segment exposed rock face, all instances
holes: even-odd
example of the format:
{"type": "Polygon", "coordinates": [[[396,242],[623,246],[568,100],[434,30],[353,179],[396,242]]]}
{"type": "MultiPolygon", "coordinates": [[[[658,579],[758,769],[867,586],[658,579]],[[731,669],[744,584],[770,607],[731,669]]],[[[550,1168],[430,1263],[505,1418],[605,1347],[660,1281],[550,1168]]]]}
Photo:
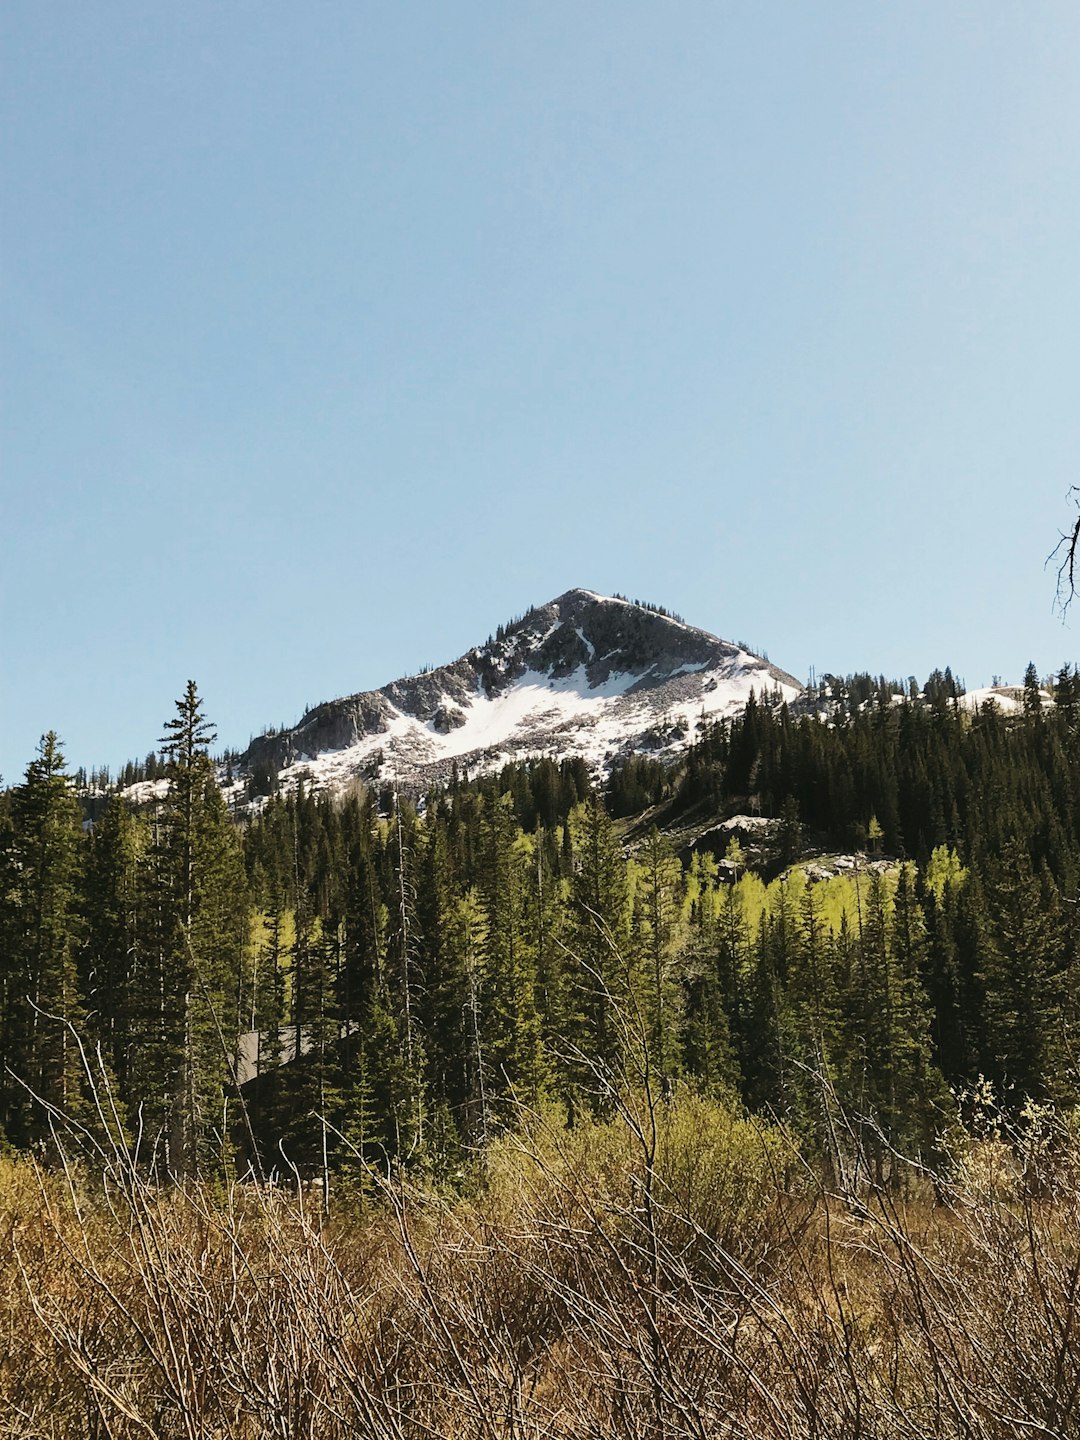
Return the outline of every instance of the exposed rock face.
{"type": "Polygon", "coordinates": [[[674,751],[692,740],[699,723],[741,710],[751,692],[779,690],[790,701],[803,689],[793,677],[735,645],[641,605],[576,588],[525,615],[486,644],[472,649],[454,663],[313,708],[293,729],[255,739],[241,760],[241,773],[268,772],[286,784],[301,779],[335,789],[360,776],[418,790],[447,777],[454,764],[473,773],[531,754],[582,754],[598,769],[630,751],[674,751]]]}
{"type": "Polygon", "coordinates": [[[381,692],[366,692],[321,705],[309,711],[293,729],[255,738],[242,758],[242,765],[247,769],[262,763],[279,772],[302,757],[312,758],[321,753],[349,748],[362,738],[383,733],[393,712],[381,692]]]}

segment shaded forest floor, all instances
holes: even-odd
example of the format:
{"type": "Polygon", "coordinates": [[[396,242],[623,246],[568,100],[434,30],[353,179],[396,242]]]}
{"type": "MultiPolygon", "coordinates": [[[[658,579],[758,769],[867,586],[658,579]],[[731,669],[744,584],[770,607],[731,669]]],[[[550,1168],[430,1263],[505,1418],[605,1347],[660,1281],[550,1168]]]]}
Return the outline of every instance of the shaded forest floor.
{"type": "Polygon", "coordinates": [[[712,1102],[681,1093],[669,1105],[632,1097],[608,1119],[566,1127],[542,1117],[492,1147],[466,1198],[358,1172],[337,1182],[327,1215],[317,1194],[235,1184],[158,1190],[113,1156],[92,1172],[75,1159],[45,1172],[24,1160],[0,1163],[0,1436],[99,1440],[279,1437],[283,1440],[576,1437],[634,1440],[925,1437],[1080,1437],[1080,1150],[1075,1131],[1047,1114],[1031,1114],[1013,1134],[990,1124],[977,1140],[959,1135],[938,1177],[878,1155],[891,1183],[876,1188],[856,1173],[826,1185],[783,1133],[712,1102]]]}

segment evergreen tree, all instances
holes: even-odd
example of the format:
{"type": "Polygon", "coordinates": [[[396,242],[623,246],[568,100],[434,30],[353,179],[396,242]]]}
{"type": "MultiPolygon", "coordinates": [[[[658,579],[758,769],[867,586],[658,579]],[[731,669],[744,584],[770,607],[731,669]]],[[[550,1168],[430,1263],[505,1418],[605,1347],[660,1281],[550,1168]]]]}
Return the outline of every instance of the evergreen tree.
{"type": "Polygon", "coordinates": [[[687,882],[688,933],[681,961],[683,995],[680,1045],[684,1070],[704,1092],[715,1095],[735,1093],[738,1077],[732,1046],[730,1016],[734,1008],[734,987],[720,965],[720,916],[726,912],[727,887],[717,888],[717,863],[711,856],[693,855],[687,882]]]}
{"type": "Polygon", "coordinates": [[[465,1116],[469,1087],[465,1077],[467,1046],[465,1023],[467,987],[465,965],[455,929],[458,888],[453,870],[450,842],[444,817],[440,816],[433,821],[424,847],[420,890],[427,982],[423,998],[423,1024],[427,1036],[428,1080],[433,1100],[442,1109],[444,1140],[450,1140],[449,1127],[465,1116]]]}
{"type": "Polygon", "coordinates": [[[994,945],[988,952],[985,976],[989,1072],[1004,1092],[1019,1102],[1027,1097],[1062,1096],[1067,1084],[1071,969],[1062,926],[1058,893],[1049,874],[1036,875],[1025,846],[1017,840],[1007,847],[996,869],[992,900],[994,945]]]}
{"type": "Polygon", "coordinates": [[[797,1063],[790,1083],[798,1113],[796,1118],[804,1132],[813,1136],[824,1154],[836,1164],[834,1127],[836,1122],[833,1100],[840,1046],[839,1034],[841,1002],[836,990],[832,939],[823,915],[816,885],[804,884],[799,898],[798,954],[791,970],[788,987],[788,1004],[791,1012],[792,1058],[797,1063]]]}
{"type": "Polygon", "coordinates": [[[487,924],[484,1019],[485,1047],[490,1078],[489,1091],[535,1107],[544,1086],[545,1072],[540,1045],[541,1030],[536,1001],[535,950],[526,932],[528,848],[516,830],[510,796],[495,798],[485,807],[483,830],[484,859],[481,889],[487,924]]]}
{"type": "Polygon", "coordinates": [[[629,1003],[633,994],[626,863],[600,799],[593,793],[570,814],[569,825],[573,854],[572,911],[568,938],[579,1023],[570,1039],[577,1058],[579,1085],[594,1088],[598,1071],[610,1083],[618,1083],[630,1058],[627,1044],[634,1025],[629,1003]]]}
{"type": "Polygon", "coordinates": [[[409,1116],[399,1116],[398,1125],[407,1129],[411,1145],[422,1146],[427,1100],[424,1087],[426,1065],[425,1040],[420,1027],[421,1008],[420,999],[424,984],[419,947],[420,932],[417,912],[415,815],[411,812],[405,818],[401,805],[397,803],[392,820],[394,843],[395,875],[389,949],[393,959],[392,975],[387,977],[397,1004],[397,1027],[402,1048],[401,1065],[409,1095],[409,1116]]]}
{"type": "Polygon", "coordinates": [[[786,1082],[789,1078],[785,1052],[783,982],[777,970],[777,962],[786,963],[783,944],[778,942],[778,935],[783,936],[783,922],[779,926],[763,911],[758,924],[753,951],[752,968],[740,1017],[740,1035],[743,1062],[744,1092],[748,1105],[760,1112],[779,1112],[784,1108],[786,1082]]]}
{"type": "Polygon", "coordinates": [[[761,914],[746,1022],[744,1071],[748,1098],[754,1108],[784,1111],[794,1101],[795,1072],[791,1063],[796,1049],[789,1000],[790,975],[799,958],[799,908],[800,876],[784,875],[774,887],[771,905],[761,914]]]}
{"type": "Polygon", "coordinates": [[[492,1080],[490,1061],[485,1049],[485,1029],[483,1017],[488,923],[480,895],[474,888],[470,888],[452,903],[447,919],[447,947],[452,970],[459,978],[459,988],[462,998],[462,1018],[464,1070],[464,1112],[461,1130],[468,1144],[483,1146],[491,1136],[493,1120],[490,1091],[492,1080]]]}
{"type": "Polygon", "coordinates": [[[1028,715],[1038,715],[1042,708],[1042,694],[1037,671],[1033,662],[1029,662],[1025,671],[1023,685],[1023,705],[1024,713],[1028,715]]]}
{"type": "Polygon", "coordinates": [[[143,896],[143,877],[150,841],[147,825],[135,816],[118,795],[113,795],[91,833],[85,892],[86,935],[81,960],[89,1035],[99,1044],[124,1102],[131,1100],[130,1050],[135,1034],[134,1026],[146,977],[143,896]]]}
{"type": "Polygon", "coordinates": [[[2,967],[4,1095],[3,1128],[10,1142],[21,1146],[47,1137],[52,1112],[78,1120],[85,1111],[84,1069],[77,1036],[84,1027],[85,1013],[79,990],[76,957],[82,928],[78,908],[81,858],[81,818],[55,732],[47,733],[12,798],[12,822],[6,866],[6,944],[2,967]]]}
{"type": "Polygon", "coordinates": [[[637,972],[641,977],[640,993],[651,1070],[669,1084],[679,1070],[678,1036],[680,1028],[679,997],[675,969],[682,873],[668,841],[652,826],[635,867],[635,876],[633,917],[637,972]]]}
{"type": "Polygon", "coordinates": [[[543,1084],[550,1083],[558,1096],[569,1106],[573,1072],[567,1061],[567,1044],[581,1022],[574,1009],[575,990],[567,962],[568,950],[564,937],[567,929],[567,909],[564,896],[565,884],[558,875],[559,847],[557,834],[553,829],[539,828],[525,854],[524,927],[531,949],[535,999],[540,1025],[540,1044],[544,1067],[543,1084]]]}
{"type": "MultiPolygon", "coordinates": [[[[747,896],[749,887],[745,874],[725,891],[726,898],[718,912],[715,955],[716,981],[721,1003],[728,1018],[739,1075],[745,1083],[753,1067],[753,1019],[751,999],[751,981],[754,970],[752,937],[747,896]]],[[[728,855],[733,854],[729,845],[728,855]]]]}
{"type": "Polygon", "coordinates": [[[250,1006],[245,1029],[257,1036],[256,1068],[259,1073],[278,1067],[285,1059],[283,1029],[286,1013],[285,972],[287,949],[285,908],[280,888],[275,884],[270,891],[269,904],[263,917],[261,942],[254,948],[250,989],[250,1006]]]}
{"type": "Polygon", "coordinates": [[[915,866],[907,863],[900,868],[894,901],[892,939],[895,998],[892,1004],[894,1035],[891,1044],[891,1063],[895,1069],[893,1135],[898,1145],[929,1160],[948,1096],[943,1078],[933,1056],[931,1012],[923,981],[928,965],[929,942],[925,917],[918,895],[915,866]]]}
{"type": "Polygon", "coordinates": [[[249,918],[240,847],[206,751],[214,735],[203,714],[195,683],[190,680],[162,741],[169,787],[157,820],[153,860],[154,950],[148,961],[148,992],[155,1000],[140,1037],[138,1060],[147,1121],[164,1126],[165,1163],[171,1179],[184,1180],[216,1166],[227,1156],[225,1087],[234,1072],[237,1039],[246,1005],[241,978],[249,918]]]}
{"type": "Polygon", "coordinates": [[[674,970],[678,947],[683,874],[668,840],[652,825],[632,871],[635,972],[639,977],[638,996],[648,1048],[649,1067],[669,1085],[680,1069],[680,992],[674,970]]]}

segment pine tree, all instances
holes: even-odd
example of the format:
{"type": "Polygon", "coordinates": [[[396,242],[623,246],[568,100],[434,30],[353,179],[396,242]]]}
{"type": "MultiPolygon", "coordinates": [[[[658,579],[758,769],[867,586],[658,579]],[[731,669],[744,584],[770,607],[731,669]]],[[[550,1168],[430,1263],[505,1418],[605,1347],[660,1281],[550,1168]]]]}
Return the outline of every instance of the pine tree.
{"type": "Polygon", "coordinates": [[[329,1163],[337,1144],[331,1133],[340,1131],[341,1107],[340,1065],[341,1033],[337,1010],[335,978],[339,963],[340,927],[328,921],[301,921],[298,914],[296,955],[303,953],[302,962],[293,971],[293,1011],[294,1035],[293,1056],[282,1078],[289,1109],[281,1143],[290,1161],[305,1175],[321,1174],[325,1193],[329,1184],[329,1163]]]}
{"type": "Polygon", "coordinates": [[[565,884],[558,875],[559,849],[557,831],[540,828],[533,839],[525,861],[525,931],[529,937],[535,981],[535,1000],[539,1016],[541,1049],[545,1066],[544,1082],[568,1105],[573,1081],[572,1070],[567,1063],[568,1038],[575,1032],[574,990],[567,963],[565,884]]]}
{"type": "Polygon", "coordinates": [[[10,810],[10,791],[0,791],[0,1056],[5,1057],[0,1069],[0,1138],[14,1142],[22,1109],[22,1093],[12,1080],[9,1069],[20,1062],[24,1044],[25,1013],[24,1008],[25,981],[23,976],[19,951],[20,919],[18,901],[19,869],[10,810]]]}
{"type": "MultiPolygon", "coordinates": [[[[726,889],[724,902],[718,913],[714,964],[719,997],[728,1019],[738,1071],[744,1085],[753,1065],[751,982],[755,967],[748,895],[750,888],[746,874],[726,889]]],[[[729,845],[728,856],[733,854],[729,845]]]]}
{"type": "Polygon", "coordinates": [[[872,874],[863,906],[859,938],[859,967],[852,996],[854,1029],[861,1037],[863,1071],[855,1108],[871,1122],[863,1134],[877,1183],[882,1183],[890,1166],[888,1147],[925,1154],[932,1143],[937,1120],[936,1109],[945,1094],[944,1083],[932,1059],[931,1020],[922,980],[927,964],[927,938],[924,914],[917,900],[912,866],[901,866],[895,898],[891,903],[881,874],[872,874]]]}
{"type": "Polygon", "coordinates": [[[100,1046],[124,1102],[131,1098],[130,1052],[141,991],[147,980],[143,905],[143,874],[150,842],[147,825],[135,817],[118,794],[111,797],[91,834],[85,892],[86,936],[81,959],[89,1034],[100,1046]]]}
{"type": "Polygon", "coordinates": [[[790,866],[798,859],[802,844],[802,829],[798,804],[794,796],[789,793],[784,799],[776,842],[777,862],[783,867],[790,866]]]}
{"type": "Polygon", "coordinates": [[[1042,705],[1042,694],[1037,670],[1033,662],[1029,662],[1025,671],[1023,685],[1023,708],[1025,715],[1036,716],[1041,713],[1042,705]]]}
{"type": "Polygon", "coordinates": [[[1059,1093],[1065,1088],[1067,1062],[1061,1053],[1068,1041],[1066,1021],[1072,998],[1069,992],[1067,958],[1057,890],[1048,874],[1036,875],[1026,847],[1018,840],[1007,846],[998,866],[992,893],[994,945],[988,952],[985,975],[989,1072],[1003,1091],[1017,1101],[1059,1093]]]}
{"type": "Polygon", "coordinates": [[[248,900],[239,844],[206,751],[214,732],[204,717],[195,683],[190,680],[162,741],[169,787],[158,817],[153,862],[154,949],[148,988],[156,1003],[146,1018],[138,1057],[148,1120],[164,1124],[165,1162],[170,1178],[183,1181],[219,1164],[227,1152],[225,1087],[234,1072],[237,1039],[246,1007],[242,984],[244,950],[248,937],[248,900]]]}
{"type": "Polygon", "coordinates": [[[839,1047],[840,1000],[836,990],[834,948],[822,910],[817,886],[804,883],[798,897],[799,913],[797,956],[791,967],[788,986],[793,1061],[797,1062],[790,1084],[798,1112],[797,1119],[804,1131],[814,1136],[821,1150],[837,1168],[833,1095],[839,1047]]]}
{"type": "Polygon", "coordinates": [[[392,823],[396,864],[389,952],[392,957],[392,977],[388,976],[397,1004],[397,1026],[402,1048],[402,1071],[409,1094],[409,1115],[399,1117],[399,1126],[408,1130],[411,1146],[422,1147],[427,1100],[425,1089],[426,1055],[425,1041],[420,1024],[421,1008],[420,997],[425,987],[419,947],[420,934],[417,913],[415,815],[409,810],[407,826],[401,803],[396,803],[392,823]]]}
{"type": "Polygon", "coordinates": [[[626,864],[609,819],[598,796],[592,794],[570,814],[569,825],[573,851],[572,914],[568,939],[579,1024],[571,1039],[581,1086],[594,1088],[598,1071],[608,1084],[620,1083],[629,1057],[628,1042],[632,1021],[630,1003],[634,990],[631,966],[626,864]]]}
{"type": "Polygon", "coordinates": [[[933,1055],[931,1010],[922,978],[927,973],[929,940],[925,916],[919,899],[914,865],[907,863],[901,867],[895,894],[892,927],[892,952],[895,993],[893,1005],[894,1034],[891,1044],[896,1112],[893,1121],[895,1142],[910,1152],[929,1160],[949,1092],[933,1055]]]}
{"type": "Polygon", "coordinates": [[[795,1074],[791,1062],[795,1047],[788,993],[790,975],[799,958],[799,876],[783,876],[770,891],[771,904],[761,915],[746,1018],[744,1071],[749,1099],[754,1108],[784,1110],[793,1102],[795,1074]]]}
{"type": "Polygon", "coordinates": [[[734,987],[724,979],[720,962],[720,920],[727,910],[728,887],[717,888],[717,863],[711,856],[694,853],[687,881],[688,934],[681,959],[683,997],[681,1007],[680,1047],[683,1069],[706,1094],[729,1095],[737,1090],[738,1073],[733,1054],[730,1016],[734,1008],[734,987]]]}
{"type": "Polygon", "coordinates": [[[681,1024],[675,969],[682,871],[668,841],[652,826],[635,866],[633,921],[637,971],[641,978],[640,993],[650,1069],[669,1086],[679,1069],[678,1037],[681,1024]]]}
{"type": "Polygon", "coordinates": [[[447,919],[447,947],[451,969],[459,978],[456,988],[462,996],[462,1020],[464,1067],[464,1111],[461,1130],[468,1143],[484,1147],[491,1135],[493,1117],[491,1109],[491,1064],[485,1049],[485,1030],[483,1019],[488,924],[481,897],[473,887],[452,903],[447,919]]]}
{"type": "Polygon", "coordinates": [[[890,1050],[894,1024],[894,988],[891,983],[891,964],[885,890],[881,875],[873,872],[865,897],[857,876],[859,914],[857,955],[858,965],[851,994],[853,1031],[858,1038],[858,1086],[855,1103],[865,1146],[876,1184],[883,1184],[886,1156],[884,1146],[895,1111],[895,1081],[890,1050]]]}
{"type": "Polygon", "coordinates": [[[3,1128],[10,1142],[22,1146],[48,1136],[51,1112],[78,1120],[85,1111],[83,1064],[77,1036],[84,1028],[85,1014],[79,990],[76,959],[81,930],[78,902],[82,853],[80,815],[55,732],[43,736],[37,758],[28,766],[24,783],[14,791],[7,871],[6,953],[2,962],[5,1063],[3,1128]]]}
{"type": "Polygon", "coordinates": [[[428,1082],[433,1102],[442,1108],[444,1140],[448,1138],[447,1127],[464,1116],[468,1089],[465,1079],[465,981],[460,956],[454,945],[454,915],[459,892],[452,862],[450,841],[444,815],[436,816],[429,827],[420,859],[421,882],[418,891],[418,918],[422,927],[427,981],[421,1000],[422,1023],[427,1039],[428,1082]]]}
{"type": "Polygon", "coordinates": [[[510,796],[501,796],[486,805],[483,828],[483,863],[480,889],[487,921],[484,1012],[485,1048],[489,1069],[490,1093],[535,1107],[544,1088],[545,1072],[541,1049],[541,1027],[536,1002],[535,951],[526,934],[528,848],[515,826],[510,796]]]}

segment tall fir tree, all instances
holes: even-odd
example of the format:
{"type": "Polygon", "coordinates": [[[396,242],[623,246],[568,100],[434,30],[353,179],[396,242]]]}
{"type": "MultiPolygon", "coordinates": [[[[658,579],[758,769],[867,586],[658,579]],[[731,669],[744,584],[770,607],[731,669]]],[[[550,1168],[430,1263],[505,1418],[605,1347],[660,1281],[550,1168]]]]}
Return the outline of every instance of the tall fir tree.
{"type": "Polygon", "coordinates": [[[51,1118],[57,1115],[79,1120],[86,1111],[84,1068],[78,1035],[84,1030],[85,1012],[78,984],[77,955],[82,926],[78,907],[82,856],[81,817],[56,734],[51,731],[42,738],[37,756],[28,766],[24,782],[14,791],[7,863],[5,949],[2,970],[4,1021],[4,1131],[11,1142],[19,1146],[43,1140],[50,1132],[51,1118]]]}
{"type": "Polygon", "coordinates": [[[630,1004],[634,992],[626,863],[609,818],[598,795],[592,794],[570,814],[568,828],[572,849],[572,915],[568,938],[578,1021],[570,1038],[579,1085],[601,1100],[608,1086],[621,1084],[631,1059],[630,1041],[636,1027],[630,1004]]]}
{"type": "Polygon", "coordinates": [[[196,685],[190,680],[162,739],[168,789],[157,816],[153,866],[155,945],[149,961],[148,990],[155,1002],[146,1019],[139,1055],[148,1121],[163,1128],[153,1141],[163,1143],[166,1169],[171,1178],[180,1182],[221,1167],[229,1155],[226,1089],[235,1072],[237,1042],[247,1006],[243,988],[244,952],[248,939],[248,900],[240,847],[207,752],[215,736],[202,711],[196,685]]]}
{"type": "Polygon", "coordinates": [[[985,975],[989,1072],[1006,1096],[1018,1103],[1028,1097],[1068,1099],[1071,1086],[1071,1013],[1073,1006],[1071,952],[1063,926],[1059,894],[1049,873],[1036,874],[1026,846],[1017,839],[1005,849],[997,866],[992,901],[994,944],[988,951],[985,975]]]}
{"type": "MultiPolygon", "coordinates": [[[[489,1100],[496,1096],[535,1108],[544,1087],[545,1071],[541,1050],[541,1026],[536,1001],[536,953],[527,931],[527,883],[528,849],[515,824],[511,796],[492,798],[484,808],[480,894],[484,904],[487,926],[483,1005],[486,1056],[489,1069],[489,1100]]],[[[514,1113],[503,1106],[504,1120],[514,1113]]]]}
{"type": "Polygon", "coordinates": [[[682,871],[668,841],[652,826],[634,866],[634,899],[632,916],[636,957],[635,973],[640,976],[638,1002],[642,1008],[650,1070],[669,1088],[680,1068],[678,1037],[681,1029],[680,994],[676,974],[676,960],[679,941],[682,871]]]}
{"type": "Polygon", "coordinates": [[[123,1102],[131,1101],[130,1053],[141,992],[146,983],[146,954],[144,930],[143,874],[150,842],[147,824],[134,815],[119,795],[112,795],[91,834],[85,888],[86,934],[81,956],[88,1034],[100,1045],[123,1102]]]}

